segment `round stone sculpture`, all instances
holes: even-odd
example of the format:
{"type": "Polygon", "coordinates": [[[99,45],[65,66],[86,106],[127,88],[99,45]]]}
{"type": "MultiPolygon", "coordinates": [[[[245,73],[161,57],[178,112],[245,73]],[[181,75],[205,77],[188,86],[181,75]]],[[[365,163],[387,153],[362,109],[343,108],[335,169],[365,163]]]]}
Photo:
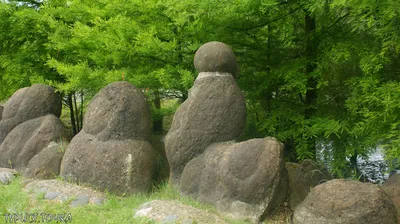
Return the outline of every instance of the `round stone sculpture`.
{"type": "Polygon", "coordinates": [[[257,222],[261,221],[275,210],[286,199],[288,187],[287,171],[284,165],[282,144],[273,138],[255,139],[239,143],[234,143],[240,136],[244,130],[246,122],[246,101],[234,78],[238,72],[238,68],[234,54],[228,46],[219,42],[210,42],[199,48],[194,59],[194,64],[199,73],[192,88],[189,90],[188,99],[179,107],[174,116],[171,127],[165,138],[165,149],[170,168],[170,183],[182,194],[187,195],[204,203],[213,205],[220,211],[234,218],[244,218],[257,222]]]}
{"type": "Polygon", "coordinates": [[[246,105],[244,97],[232,74],[238,71],[235,56],[230,48],[222,42],[211,42],[205,44],[199,48],[194,59],[195,66],[200,72],[189,92],[188,98],[178,109],[174,115],[171,127],[165,139],[165,148],[167,157],[171,168],[170,177],[170,181],[174,186],[178,186],[181,173],[188,162],[203,152],[211,143],[231,141],[237,139],[243,131],[246,121],[246,105]]]}
{"type": "Polygon", "coordinates": [[[221,42],[214,41],[205,44],[200,47],[197,51],[194,58],[194,64],[196,69],[200,72],[223,72],[230,73],[236,77],[238,72],[238,67],[235,56],[231,48],[225,44],[221,42]]]}

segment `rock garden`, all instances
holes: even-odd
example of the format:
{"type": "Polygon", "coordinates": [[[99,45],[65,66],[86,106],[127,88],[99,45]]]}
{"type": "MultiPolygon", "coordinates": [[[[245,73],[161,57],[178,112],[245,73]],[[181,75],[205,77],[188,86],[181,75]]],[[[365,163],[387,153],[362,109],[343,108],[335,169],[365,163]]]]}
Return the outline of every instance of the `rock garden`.
{"type": "MultiPolygon", "coordinates": [[[[400,207],[400,174],[393,175],[381,186],[348,179],[335,179],[324,166],[311,160],[296,163],[284,162],[284,144],[272,137],[257,138],[239,141],[246,124],[246,100],[235,79],[240,74],[236,58],[230,47],[220,42],[209,42],[198,48],[194,58],[194,65],[198,73],[187,99],[182,103],[173,116],[171,127],[163,140],[156,144],[151,139],[151,116],[149,104],[143,91],[126,81],[113,82],[101,89],[93,98],[86,108],[82,130],[70,140],[60,119],[61,109],[61,97],[51,86],[37,84],[18,90],[0,109],[0,194],[9,195],[18,188],[29,197],[24,208],[32,208],[40,202],[63,206],[63,212],[90,213],[101,212],[111,215],[110,208],[120,209],[129,213],[116,223],[285,223],[308,224],[349,223],[394,224],[399,223],[400,207]],[[166,182],[160,183],[161,177],[159,169],[170,175],[166,182]],[[158,163],[156,158],[164,158],[169,163],[158,163]],[[165,196],[167,191],[174,196],[165,196]]],[[[0,209],[3,215],[23,212],[8,204],[0,209]]],[[[108,217],[100,214],[100,223],[107,223],[108,217]]],[[[80,218],[76,223],[97,221],[80,218]]]]}

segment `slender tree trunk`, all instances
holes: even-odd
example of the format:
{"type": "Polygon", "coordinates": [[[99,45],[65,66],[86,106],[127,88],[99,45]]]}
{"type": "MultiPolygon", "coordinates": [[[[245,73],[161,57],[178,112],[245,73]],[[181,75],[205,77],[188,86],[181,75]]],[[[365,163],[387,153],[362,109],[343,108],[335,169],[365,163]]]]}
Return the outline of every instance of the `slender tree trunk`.
{"type": "Polygon", "coordinates": [[[81,93],[80,98],[81,99],[80,106],[80,123],[81,125],[80,130],[82,130],[83,126],[83,107],[84,95],[85,94],[81,93]]]}
{"type": "Polygon", "coordinates": [[[315,77],[311,74],[315,71],[316,67],[315,61],[316,59],[317,44],[315,41],[315,29],[316,27],[315,22],[315,18],[308,13],[305,15],[306,47],[306,52],[305,54],[307,58],[307,62],[305,70],[305,74],[308,79],[307,86],[308,87],[305,100],[306,105],[305,114],[306,119],[311,118],[315,111],[315,105],[317,97],[316,86],[317,88],[317,81],[315,77]]]}
{"type": "Polygon", "coordinates": [[[68,106],[69,104],[70,114],[70,118],[72,127],[73,135],[74,136],[78,133],[75,121],[75,116],[73,106],[72,93],[68,93],[67,100],[68,106]]]}
{"type": "Polygon", "coordinates": [[[81,129],[79,118],[79,113],[77,105],[76,95],[75,91],[73,94],[73,98],[74,102],[75,111],[76,123],[77,131],[78,133],[81,129]]]}
{"type": "MultiPolygon", "coordinates": [[[[306,46],[305,53],[307,60],[305,71],[305,75],[308,79],[307,84],[307,92],[305,98],[305,119],[310,119],[314,115],[316,110],[317,90],[316,91],[317,84],[317,80],[312,73],[316,70],[316,65],[315,60],[316,62],[317,45],[315,35],[316,23],[315,18],[309,13],[311,12],[306,12],[305,19],[305,24],[306,46]]],[[[316,150],[315,143],[315,138],[310,138],[307,143],[308,145],[308,149],[314,154],[314,160],[316,155],[315,150],[316,150]]]]}

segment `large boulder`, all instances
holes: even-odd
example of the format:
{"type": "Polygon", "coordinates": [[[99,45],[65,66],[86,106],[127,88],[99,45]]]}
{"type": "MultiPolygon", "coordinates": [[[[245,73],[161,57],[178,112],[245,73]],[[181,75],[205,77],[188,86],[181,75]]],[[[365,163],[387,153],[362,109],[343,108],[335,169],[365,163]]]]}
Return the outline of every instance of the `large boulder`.
{"type": "Polygon", "coordinates": [[[395,174],[391,176],[390,177],[383,185],[382,188],[387,194],[390,197],[396,208],[397,209],[398,221],[400,224],[400,174],[395,174]]]}
{"type": "Polygon", "coordinates": [[[196,79],[193,86],[190,90],[188,99],[179,107],[174,116],[171,128],[166,136],[165,143],[166,154],[171,168],[171,172],[170,181],[175,187],[179,186],[180,177],[187,163],[200,154],[212,143],[230,141],[234,140],[239,137],[244,128],[246,120],[246,107],[245,100],[231,73],[227,72],[233,72],[232,67],[236,66],[236,61],[232,51],[229,47],[220,42],[217,49],[206,47],[206,49],[200,48],[196,54],[195,59],[195,63],[199,69],[200,73],[196,79]],[[212,67],[207,67],[208,58],[218,59],[212,67]],[[201,60],[206,60],[206,62],[201,62],[201,60]]]}
{"type": "Polygon", "coordinates": [[[67,179],[76,182],[88,184],[95,186],[102,190],[107,190],[119,194],[145,192],[151,189],[155,165],[155,153],[149,141],[150,123],[150,108],[142,91],[131,84],[127,82],[117,82],[108,85],[95,95],[88,107],[84,119],[83,130],[76,135],[71,141],[67,148],[62,162],[60,175],[67,179]]]}
{"type": "Polygon", "coordinates": [[[290,192],[290,198],[289,200],[291,208],[294,210],[295,207],[304,200],[312,188],[329,180],[333,178],[331,174],[321,165],[311,160],[307,159],[300,164],[293,163],[287,162],[286,165],[289,174],[290,192]]]}
{"type": "Polygon", "coordinates": [[[32,158],[37,154],[38,154],[53,141],[57,142],[63,139],[65,135],[65,131],[59,118],[52,114],[29,120],[20,124],[9,133],[0,146],[0,167],[11,167],[23,173],[32,158]]]}
{"type": "Polygon", "coordinates": [[[261,221],[275,209],[278,205],[282,204],[286,200],[288,184],[288,178],[283,158],[283,145],[274,138],[266,138],[262,139],[254,139],[239,143],[216,143],[207,148],[205,152],[188,163],[182,175],[180,182],[180,189],[184,194],[189,195],[202,202],[214,205],[217,209],[233,218],[246,218],[256,221],[261,221]]]}
{"type": "Polygon", "coordinates": [[[372,184],[351,180],[334,179],[324,183],[313,188],[304,201],[296,207],[293,217],[293,224],[306,224],[310,223],[317,224],[338,224],[342,223],[351,224],[362,224],[366,223],[373,224],[396,224],[396,211],[392,202],[386,193],[378,187],[372,184]]]}
{"type": "Polygon", "coordinates": [[[37,154],[30,160],[24,173],[24,177],[32,179],[52,179],[58,176],[60,172],[61,163],[64,153],[63,145],[55,142],[51,142],[47,147],[37,154]]]}
{"type": "Polygon", "coordinates": [[[0,145],[9,133],[16,127],[20,124],[26,121],[50,114],[60,117],[62,104],[60,94],[55,93],[53,88],[49,86],[41,84],[35,84],[30,87],[20,89],[14,93],[4,106],[2,117],[0,121],[0,145]]]}

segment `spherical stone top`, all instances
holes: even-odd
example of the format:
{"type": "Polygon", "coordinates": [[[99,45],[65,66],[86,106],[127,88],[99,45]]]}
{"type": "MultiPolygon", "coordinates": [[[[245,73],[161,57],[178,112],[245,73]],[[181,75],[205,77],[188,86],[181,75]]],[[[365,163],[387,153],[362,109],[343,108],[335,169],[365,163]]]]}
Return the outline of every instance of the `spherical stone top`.
{"type": "Polygon", "coordinates": [[[233,52],[230,47],[225,44],[221,42],[213,41],[214,42],[209,42],[201,46],[197,51],[194,58],[194,64],[196,69],[200,72],[226,72],[231,74],[236,77],[239,70],[238,67],[235,56],[233,52]]]}

